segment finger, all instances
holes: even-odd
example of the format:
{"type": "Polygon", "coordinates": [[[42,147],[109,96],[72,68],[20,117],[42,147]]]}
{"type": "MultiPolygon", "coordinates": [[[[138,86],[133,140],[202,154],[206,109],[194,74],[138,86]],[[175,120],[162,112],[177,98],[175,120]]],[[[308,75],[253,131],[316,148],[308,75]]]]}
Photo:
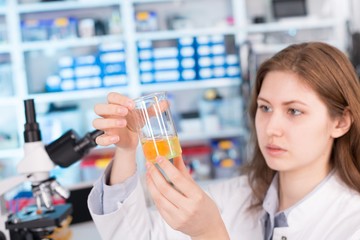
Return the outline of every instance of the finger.
{"type": "Polygon", "coordinates": [[[120,94],[118,93],[112,92],[108,94],[107,99],[109,103],[113,104],[117,104],[122,105],[126,107],[131,110],[132,108],[133,110],[135,105],[133,100],[126,96],[120,94]]]}
{"type": "Polygon", "coordinates": [[[149,162],[147,164],[148,169],[147,176],[148,174],[151,178],[156,188],[162,195],[164,197],[173,204],[177,207],[180,207],[180,202],[185,200],[184,196],[171,185],[169,183],[164,177],[154,164],[153,164],[149,162]]]}
{"type": "Polygon", "coordinates": [[[150,174],[146,174],[146,178],[148,186],[148,189],[154,201],[154,202],[158,207],[160,209],[164,210],[168,212],[170,211],[174,211],[174,209],[177,209],[176,205],[175,205],[168,200],[158,189],[155,184],[151,175],[150,174]]]}
{"type": "Polygon", "coordinates": [[[147,111],[150,117],[151,116],[159,115],[167,109],[169,108],[169,104],[167,100],[162,100],[162,101],[154,103],[154,104],[147,108],[147,111]]]}
{"type": "Polygon", "coordinates": [[[94,107],[94,112],[98,115],[103,117],[106,116],[126,116],[128,113],[128,109],[125,107],[120,105],[112,104],[96,104],[94,107]]]}
{"type": "Polygon", "coordinates": [[[148,175],[147,173],[146,178],[148,189],[151,195],[155,205],[161,215],[166,221],[168,224],[172,225],[174,221],[174,216],[177,220],[182,214],[179,208],[178,208],[171,202],[165,197],[162,194],[157,188],[152,178],[149,174],[148,175]]]}
{"type": "Polygon", "coordinates": [[[143,122],[140,117],[139,112],[139,110],[130,110],[126,117],[127,123],[127,127],[132,131],[136,132],[138,130],[139,126],[143,126],[143,122]]]}
{"type": "Polygon", "coordinates": [[[181,155],[172,159],[174,160],[173,163],[174,165],[183,175],[189,177],[187,178],[193,180],[193,179],[190,174],[188,169],[185,164],[181,155]]]}
{"type": "Polygon", "coordinates": [[[121,118],[117,119],[116,119],[99,118],[95,119],[94,119],[92,124],[94,128],[101,130],[104,130],[114,128],[122,128],[126,126],[127,122],[126,120],[121,118]]]}
{"type": "Polygon", "coordinates": [[[102,146],[106,146],[117,143],[120,139],[119,136],[113,135],[103,134],[99,136],[95,139],[95,140],[98,145],[102,146]]]}
{"type": "Polygon", "coordinates": [[[177,189],[187,197],[191,197],[193,195],[197,193],[197,186],[193,181],[189,179],[180,172],[173,164],[166,160],[166,158],[162,157],[157,157],[157,163],[159,166],[164,172],[177,189]]]}

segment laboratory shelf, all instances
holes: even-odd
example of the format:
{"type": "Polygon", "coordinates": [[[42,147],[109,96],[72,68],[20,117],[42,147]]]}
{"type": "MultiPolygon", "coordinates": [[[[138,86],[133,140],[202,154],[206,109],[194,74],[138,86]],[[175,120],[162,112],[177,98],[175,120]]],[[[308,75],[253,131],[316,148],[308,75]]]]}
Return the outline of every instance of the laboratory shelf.
{"type": "Polygon", "coordinates": [[[121,3],[121,1],[117,0],[104,0],[100,1],[74,1],[48,2],[36,3],[22,4],[18,6],[18,11],[22,14],[29,13],[46,12],[51,11],[74,10],[84,9],[113,6],[122,4],[121,3]]]}
{"type": "Polygon", "coordinates": [[[67,101],[80,100],[93,99],[106,97],[109,92],[117,92],[119,93],[126,94],[129,92],[129,88],[126,86],[120,86],[118,87],[106,88],[90,89],[73,91],[63,92],[44,93],[34,94],[30,94],[29,97],[34,99],[39,103],[47,103],[54,102],[67,101]]]}
{"type": "MultiPolygon", "coordinates": [[[[148,84],[144,85],[140,85],[141,92],[170,91],[177,91],[193,89],[193,90],[200,89],[212,88],[227,87],[236,87],[241,85],[241,79],[237,78],[222,78],[220,79],[199,80],[191,81],[172,82],[164,83],[148,84]]],[[[117,86],[119,87],[104,88],[90,89],[74,91],[62,92],[45,93],[31,94],[27,96],[30,98],[34,98],[38,102],[49,102],[65,101],[78,100],[84,100],[88,99],[105,97],[110,92],[116,92],[127,95],[131,92],[130,86],[117,86]]]]}
{"type": "Polygon", "coordinates": [[[240,86],[241,82],[241,78],[221,78],[217,79],[199,80],[189,81],[185,81],[173,82],[163,83],[147,84],[141,85],[141,88],[142,92],[165,91],[178,91],[182,90],[199,89],[211,88],[226,87],[233,87],[240,86]]]}
{"type": "Polygon", "coordinates": [[[14,97],[9,96],[11,97],[0,97],[0,107],[7,107],[14,106],[20,102],[21,101],[18,98],[14,97]]]}
{"type": "Polygon", "coordinates": [[[11,46],[9,44],[3,43],[1,44],[0,45],[0,54],[3,53],[9,53],[11,52],[10,48],[11,50],[11,46]]]}
{"type": "Polygon", "coordinates": [[[213,35],[233,35],[237,32],[236,31],[234,27],[223,27],[219,28],[209,28],[193,29],[179,30],[157,31],[139,33],[136,33],[136,39],[139,40],[160,40],[175,39],[188,36],[192,36],[213,35]]]}
{"type": "Polygon", "coordinates": [[[0,159],[17,158],[22,158],[24,156],[23,149],[21,148],[14,148],[12,149],[1,149],[0,152],[0,159]]]}
{"type": "Polygon", "coordinates": [[[0,9],[0,15],[6,15],[9,9],[7,6],[1,6],[0,9]]]}
{"type": "Polygon", "coordinates": [[[292,29],[310,29],[329,28],[333,28],[336,24],[336,20],[332,19],[315,19],[309,18],[308,20],[304,19],[300,21],[299,20],[295,21],[280,21],[267,23],[255,24],[251,24],[246,27],[248,33],[255,33],[283,31],[288,31],[292,29]]]}
{"type": "Polygon", "coordinates": [[[179,135],[180,142],[184,143],[190,141],[199,141],[211,139],[224,138],[229,138],[242,136],[246,137],[247,133],[245,129],[240,127],[238,128],[226,128],[219,130],[221,131],[207,132],[201,131],[201,130],[197,132],[194,130],[194,132],[181,132],[177,135],[179,135]]]}
{"type": "Polygon", "coordinates": [[[28,42],[24,42],[22,45],[22,50],[25,51],[32,51],[48,49],[62,49],[78,47],[83,47],[99,45],[100,44],[110,42],[115,42],[124,41],[124,38],[122,36],[114,35],[110,35],[106,36],[100,36],[88,38],[77,38],[60,40],[46,41],[28,42]]]}
{"type": "Polygon", "coordinates": [[[171,2],[169,3],[175,2],[179,0],[132,0],[131,2],[136,4],[140,4],[153,3],[169,2],[171,2]]]}
{"type": "MultiPolygon", "coordinates": [[[[289,46],[289,44],[269,44],[261,43],[257,43],[252,45],[252,50],[258,54],[273,54],[276,52],[280,51],[289,46]]],[[[322,41],[332,45],[337,46],[337,43],[334,41],[322,41]]]]}

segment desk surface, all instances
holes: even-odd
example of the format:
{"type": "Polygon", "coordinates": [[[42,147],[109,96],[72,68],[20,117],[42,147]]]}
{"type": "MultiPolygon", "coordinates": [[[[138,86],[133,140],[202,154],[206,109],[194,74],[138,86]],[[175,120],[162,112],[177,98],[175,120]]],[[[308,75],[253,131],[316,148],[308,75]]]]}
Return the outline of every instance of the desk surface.
{"type": "Polygon", "coordinates": [[[84,240],[82,239],[91,240],[101,240],[101,238],[96,228],[94,223],[92,221],[88,221],[90,222],[78,223],[74,224],[70,226],[70,228],[72,231],[72,240],[84,240]]]}

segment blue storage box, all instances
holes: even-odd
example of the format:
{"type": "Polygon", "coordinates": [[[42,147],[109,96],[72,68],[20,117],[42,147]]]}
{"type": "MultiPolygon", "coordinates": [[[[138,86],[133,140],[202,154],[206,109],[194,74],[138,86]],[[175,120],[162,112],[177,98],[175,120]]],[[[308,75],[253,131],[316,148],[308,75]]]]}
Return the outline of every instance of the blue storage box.
{"type": "Polygon", "coordinates": [[[113,51],[115,52],[111,52],[101,53],[99,56],[100,62],[101,64],[114,63],[120,63],[125,61],[126,59],[125,52],[121,51],[113,51]]]}
{"type": "Polygon", "coordinates": [[[76,84],[74,79],[62,79],[61,81],[60,90],[63,91],[69,91],[76,90],[76,84]]]}
{"type": "Polygon", "coordinates": [[[180,79],[180,74],[179,70],[168,70],[164,71],[158,71],[154,72],[154,78],[156,82],[166,82],[179,81],[180,79]]]}
{"type": "Polygon", "coordinates": [[[125,47],[123,42],[119,41],[116,42],[106,43],[99,44],[99,51],[100,53],[109,52],[118,51],[123,52],[125,51],[125,47]]]}
{"type": "Polygon", "coordinates": [[[153,83],[155,81],[154,78],[153,72],[142,72],[144,73],[140,73],[140,79],[141,83],[145,84],[148,83],[153,83]]]}
{"type": "Polygon", "coordinates": [[[179,53],[179,51],[177,47],[164,47],[160,48],[154,48],[153,51],[153,58],[155,59],[172,58],[177,58],[179,53]]]}
{"type": "Polygon", "coordinates": [[[127,79],[126,74],[116,74],[112,75],[108,75],[103,77],[103,85],[104,87],[117,86],[123,85],[127,84],[127,79]]]}
{"type": "Polygon", "coordinates": [[[76,89],[81,90],[79,89],[83,89],[98,88],[102,86],[102,79],[99,77],[101,76],[92,76],[94,77],[89,77],[77,78],[75,83],[76,85],[76,89]]]}
{"type": "Polygon", "coordinates": [[[86,65],[84,66],[79,66],[74,68],[74,74],[76,78],[91,77],[100,77],[101,75],[101,70],[100,66],[96,65],[86,65]]]}
{"type": "Polygon", "coordinates": [[[156,71],[161,70],[178,69],[180,65],[179,62],[180,61],[176,58],[172,58],[168,59],[158,59],[154,60],[153,64],[155,72],[156,71]]]}

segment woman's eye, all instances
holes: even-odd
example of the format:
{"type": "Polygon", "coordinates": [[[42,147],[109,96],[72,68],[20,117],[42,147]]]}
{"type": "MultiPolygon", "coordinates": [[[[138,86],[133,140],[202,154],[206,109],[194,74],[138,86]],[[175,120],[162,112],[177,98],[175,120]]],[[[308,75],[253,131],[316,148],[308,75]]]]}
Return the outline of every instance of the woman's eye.
{"type": "Polygon", "coordinates": [[[264,105],[260,105],[259,108],[260,109],[264,112],[270,112],[271,110],[272,109],[268,106],[264,105]]]}
{"type": "Polygon", "coordinates": [[[288,113],[294,116],[297,116],[302,114],[303,113],[299,110],[292,108],[288,110],[288,113]]]}

